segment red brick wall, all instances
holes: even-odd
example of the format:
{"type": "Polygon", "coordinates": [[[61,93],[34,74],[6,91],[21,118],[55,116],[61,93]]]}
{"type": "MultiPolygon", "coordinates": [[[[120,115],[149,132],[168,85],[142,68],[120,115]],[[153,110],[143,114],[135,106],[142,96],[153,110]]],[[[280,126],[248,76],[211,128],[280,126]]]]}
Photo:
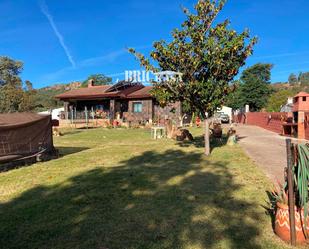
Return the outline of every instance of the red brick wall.
{"type": "Polygon", "coordinates": [[[304,121],[305,125],[305,139],[309,140],[309,112],[305,112],[305,123],[304,121]]]}
{"type": "Polygon", "coordinates": [[[241,113],[242,114],[233,115],[232,120],[233,118],[233,122],[243,124],[245,123],[245,114],[241,113]]]}
{"type": "Polygon", "coordinates": [[[246,113],[246,124],[251,125],[255,125],[268,130],[278,133],[282,133],[282,127],[283,119],[287,119],[287,113],[275,113],[257,112],[254,112],[250,113],[246,113]]]}

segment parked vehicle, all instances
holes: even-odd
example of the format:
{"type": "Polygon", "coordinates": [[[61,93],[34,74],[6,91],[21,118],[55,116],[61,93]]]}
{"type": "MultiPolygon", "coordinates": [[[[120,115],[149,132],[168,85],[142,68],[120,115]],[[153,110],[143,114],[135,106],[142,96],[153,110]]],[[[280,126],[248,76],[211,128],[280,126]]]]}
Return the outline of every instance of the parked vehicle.
{"type": "Polygon", "coordinates": [[[223,113],[220,115],[221,124],[222,123],[229,123],[230,121],[230,119],[228,115],[223,113]]]}
{"type": "Polygon", "coordinates": [[[229,115],[226,114],[222,112],[217,112],[214,116],[216,121],[217,121],[221,123],[229,123],[230,121],[229,115]]]}

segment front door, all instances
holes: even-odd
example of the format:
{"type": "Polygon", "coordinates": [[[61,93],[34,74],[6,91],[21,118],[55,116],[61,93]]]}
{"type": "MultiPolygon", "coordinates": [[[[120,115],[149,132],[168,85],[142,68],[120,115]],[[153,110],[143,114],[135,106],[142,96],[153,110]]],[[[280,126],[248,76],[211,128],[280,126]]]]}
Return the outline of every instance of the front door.
{"type": "Polygon", "coordinates": [[[123,114],[124,112],[128,112],[128,101],[126,100],[116,100],[115,106],[116,118],[119,117],[121,119],[123,118],[123,114]]]}

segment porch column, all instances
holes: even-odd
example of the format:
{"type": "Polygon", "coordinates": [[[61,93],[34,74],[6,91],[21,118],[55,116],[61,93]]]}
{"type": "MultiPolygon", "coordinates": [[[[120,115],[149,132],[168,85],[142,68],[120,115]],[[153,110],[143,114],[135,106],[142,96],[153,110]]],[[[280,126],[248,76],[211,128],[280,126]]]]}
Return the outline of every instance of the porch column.
{"type": "Polygon", "coordinates": [[[109,109],[110,113],[110,119],[113,120],[115,119],[115,101],[116,100],[112,99],[110,101],[110,111],[109,109]]]}
{"type": "Polygon", "coordinates": [[[298,139],[305,139],[305,112],[303,111],[299,111],[298,114],[298,139]]]}
{"type": "Polygon", "coordinates": [[[64,102],[64,107],[65,119],[68,120],[69,105],[69,102],[64,102]]]}
{"type": "Polygon", "coordinates": [[[149,120],[149,124],[152,125],[153,121],[153,115],[154,117],[153,108],[153,100],[149,100],[147,101],[148,103],[148,112],[149,120]]]}

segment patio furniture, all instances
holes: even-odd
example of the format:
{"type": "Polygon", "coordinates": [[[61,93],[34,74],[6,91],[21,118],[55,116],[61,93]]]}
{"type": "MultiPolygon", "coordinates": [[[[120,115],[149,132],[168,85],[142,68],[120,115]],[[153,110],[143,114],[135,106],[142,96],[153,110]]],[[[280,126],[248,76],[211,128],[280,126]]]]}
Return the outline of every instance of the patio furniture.
{"type": "Polygon", "coordinates": [[[161,126],[156,126],[158,127],[152,127],[151,130],[151,137],[156,140],[157,139],[166,138],[166,131],[165,127],[161,126]]]}
{"type": "Polygon", "coordinates": [[[296,123],[284,123],[282,124],[283,128],[283,132],[282,132],[284,136],[288,136],[297,137],[298,128],[298,124],[296,123]]]}

